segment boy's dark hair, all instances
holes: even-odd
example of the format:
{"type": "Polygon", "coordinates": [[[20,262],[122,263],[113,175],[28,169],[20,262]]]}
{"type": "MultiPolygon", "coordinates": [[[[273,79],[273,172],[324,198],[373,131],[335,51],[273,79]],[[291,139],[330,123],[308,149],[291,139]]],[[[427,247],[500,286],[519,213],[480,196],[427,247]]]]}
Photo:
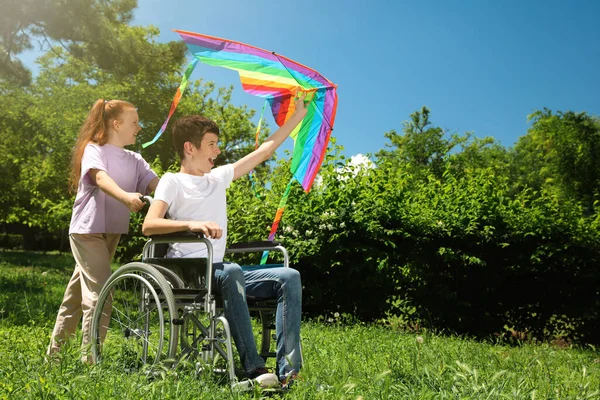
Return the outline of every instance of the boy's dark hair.
{"type": "Polygon", "coordinates": [[[220,134],[218,125],[213,121],[205,117],[198,115],[191,115],[189,116],[185,116],[177,120],[173,126],[172,131],[173,144],[182,161],[184,158],[184,143],[189,141],[190,142],[199,148],[203,137],[207,133],[220,134]]]}

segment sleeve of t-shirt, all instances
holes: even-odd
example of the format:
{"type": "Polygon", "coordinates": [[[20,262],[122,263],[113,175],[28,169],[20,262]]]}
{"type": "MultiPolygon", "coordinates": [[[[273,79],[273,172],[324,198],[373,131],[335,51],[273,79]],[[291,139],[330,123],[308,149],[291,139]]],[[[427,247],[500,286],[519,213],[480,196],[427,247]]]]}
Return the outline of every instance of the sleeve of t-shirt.
{"type": "Polygon", "coordinates": [[[137,177],[137,191],[140,193],[147,194],[148,184],[157,176],[155,172],[151,169],[150,165],[146,162],[142,156],[136,153],[135,153],[138,164],[137,169],[138,172],[137,177]]]}
{"type": "Polygon", "coordinates": [[[177,181],[175,175],[171,173],[165,173],[161,178],[158,184],[154,194],[154,200],[160,200],[165,202],[169,207],[177,196],[177,181]]]}
{"type": "Polygon", "coordinates": [[[219,180],[225,184],[225,188],[229,188],[234,176],[234,164],[226,164],[226,165],[216,168],[211,171],[211,175],[215,176],[219,180]]]}
{"type": "Polygon", "coordinates": [[[107,167],[104,159],[98,146],[92,144],[88,144],[85,149],[82,159],[81,172],[81,176],[85,183],[92,185],[95,185],[88,173],[91,169],[95,169],[107,172],[107,167]]]}

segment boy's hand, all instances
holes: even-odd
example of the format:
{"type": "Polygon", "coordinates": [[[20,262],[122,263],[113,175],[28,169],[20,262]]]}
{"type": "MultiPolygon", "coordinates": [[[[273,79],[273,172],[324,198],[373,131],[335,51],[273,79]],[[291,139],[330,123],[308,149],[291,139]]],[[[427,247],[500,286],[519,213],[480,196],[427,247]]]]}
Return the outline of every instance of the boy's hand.
{"type": "Polygon", "coordinates": [[[209,221],[208,222],[204,221],[190,221],[188,229],[193,232],[202,232],[207,238],[218,239],[222,237],[223,232],[217,223],[209,221]]]}
{"type": "Polygon", "coordinates": [[[303,91],[299,91],[296,96],[295,99],[295,114],[300,115],[303,117],[306,115],[310,101],[305,101],[307,94],[307,93],[303,91]]]}
{"type": "Polygon", "coordinates": [[[145,203],[141,200],[142,194],[138,193],[126,193],[123,199],[123,203],[127,206],[129,210],[133,212],[137,212],[141,210],[144,206],[145,203]]]}

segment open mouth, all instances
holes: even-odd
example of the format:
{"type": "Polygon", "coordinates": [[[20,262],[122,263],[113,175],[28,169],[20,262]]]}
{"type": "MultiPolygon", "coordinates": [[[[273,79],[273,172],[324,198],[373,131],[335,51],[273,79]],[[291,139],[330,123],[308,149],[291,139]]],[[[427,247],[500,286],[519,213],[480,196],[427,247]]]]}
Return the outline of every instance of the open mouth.
{"type": "Polygon", "coordinates": [[[214,165],[214,160],[213,158],[209,158],[209,162],[212,168],[214,165]]]}

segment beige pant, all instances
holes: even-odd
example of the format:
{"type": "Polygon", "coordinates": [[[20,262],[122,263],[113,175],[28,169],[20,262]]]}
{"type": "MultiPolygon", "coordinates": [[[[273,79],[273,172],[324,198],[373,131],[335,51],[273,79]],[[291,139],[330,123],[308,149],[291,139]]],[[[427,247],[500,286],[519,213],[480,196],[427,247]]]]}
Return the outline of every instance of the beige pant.
{"type": "MultiPolygon", "coordinates": [[[[84,351],[83,361],[90,361],[87,351],[91,342],[91,323],[94,310],[100,291],[111,274],[110,263],[115,253],[121,234],[70,234],[71,249],[76,262],[75,269],[65,291],[62,303],[59,309],[50,344],[48,350],[49,355],[59,350],[60,346],[65,339],[74,336],[80,320],[82,319],[82,331],[83,335],[82,344],[84,351]]],[[[109,317],[111,308],[107,301],[104,314],[107,321],[109,317]]],[[[107,326],[104,322],[101,326],[107,326]]]]}

